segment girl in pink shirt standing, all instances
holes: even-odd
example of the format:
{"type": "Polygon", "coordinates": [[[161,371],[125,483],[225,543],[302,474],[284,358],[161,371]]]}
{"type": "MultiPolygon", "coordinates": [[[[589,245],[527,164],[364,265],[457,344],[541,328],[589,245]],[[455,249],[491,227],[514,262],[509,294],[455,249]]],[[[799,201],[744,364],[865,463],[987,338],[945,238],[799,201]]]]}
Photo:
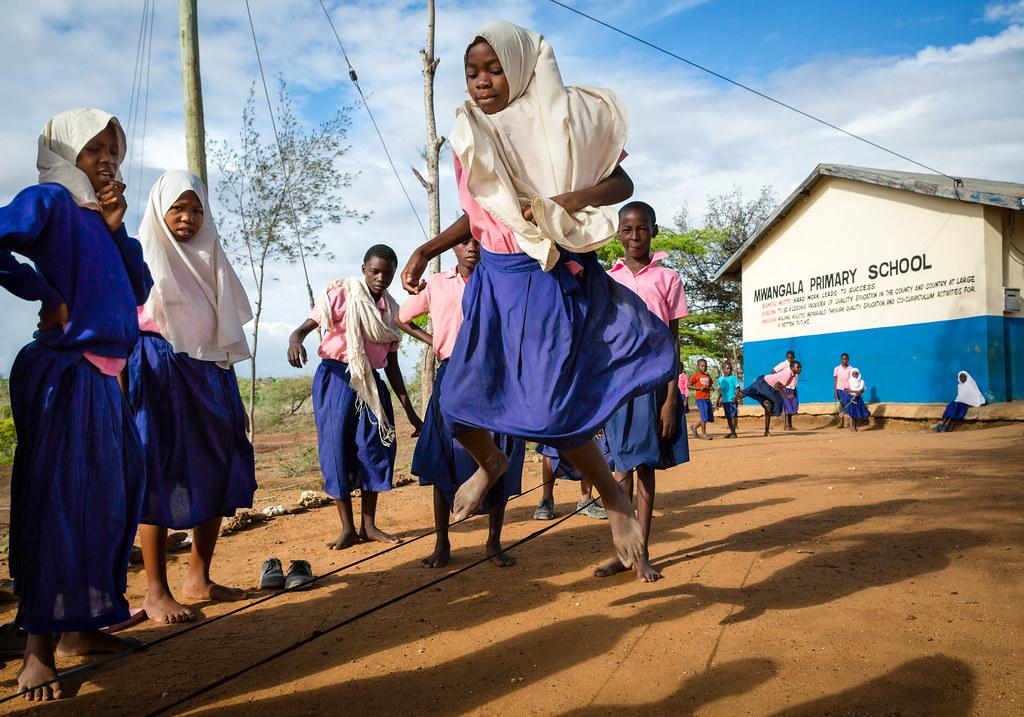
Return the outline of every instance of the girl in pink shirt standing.
{"type": "Polygon", "coordinates": [[[299,369],[308,361],[302,340],[319,326],[325,331],[318,352],[321,358],[313,383],[313,405],[318,437],[318,447],[325,492],[336,500],[342,527],[339,537],[326,545],[331,549],[345,549],[366,539],[394,543],[399,539],[377,528],[375,520],[378,492],[391,490],[396,451],[394,417],[389,391],[377,372],[383,369],[417,436],[423,425],[410,402],[398,362],[397,349],[401,334],[397,322],[398,306],[387,290],[397,269],[397,256],[389,246],[375,245],[365,253],[361,276],[330,283],[322,293],[312,313],[290,336],[288,356],[289,364],[299,369]],[[352,516],[351,491],[361,488],[361,527],[357,533],[352,516]]]}
{"type": "MultiPolygon", "coordinates": [[[[477,465],[470,454],[455,440],[441,413],[440,404],[444,378],[462,319],[462,300],[467,282],[480,260],[479,242],[471,237],[453,248],[458,261],[454,270],[432,274],[423,291],[409,298],[399,309],[401,328],[412,336],[432,346],[439,361],[430,401],[424,417],[423,430],[414,450],[411,471],[420,479],[420,484],[433,486],[433,504],[436,541],[433,554],[422,561],[423,567],[438,568],[447,566],[450,560],[449,519],[457,489],[476,471],[477,465]],[[431,316],[433,334],[429,334],[409,322],[427,313],[431,316]]],[[[521,492],[521,480],[525,454],[525,441],[495,433],[494,441],[509,459],[508,468],[485,496],[481,509],[489,514],[489,528],[486,549],[492,563],[500,567],[515,565],[515,559],[503,551],[500,540],[507,500],[521,492]]]]}
{"type": "Polygon", "coordinates": [[[835,398],[839,405],[840,428],[844,427],[846,415],[846,406],[850,399],[848,389],[852,368],[849,363],[849,354],[842,352],[839,366],[838,364],[834,369],[834,392],[835,398]]]}

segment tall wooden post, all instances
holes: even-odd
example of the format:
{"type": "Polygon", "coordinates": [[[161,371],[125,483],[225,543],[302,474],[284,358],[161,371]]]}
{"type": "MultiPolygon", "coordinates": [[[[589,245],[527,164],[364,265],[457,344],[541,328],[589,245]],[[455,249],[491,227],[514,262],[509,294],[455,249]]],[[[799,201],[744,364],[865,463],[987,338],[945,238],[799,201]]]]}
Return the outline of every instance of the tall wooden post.
{"type": "Polygon", "coordinates": [[[197,8],[197,0],[180,0],[179,8],[180,30],[181,65],[184,94],[184,110],[186,130],[186,146],[187,162],[189,171],[202,179],[208,190],[205,144],[205,133],[200,68],[197,8]]]}

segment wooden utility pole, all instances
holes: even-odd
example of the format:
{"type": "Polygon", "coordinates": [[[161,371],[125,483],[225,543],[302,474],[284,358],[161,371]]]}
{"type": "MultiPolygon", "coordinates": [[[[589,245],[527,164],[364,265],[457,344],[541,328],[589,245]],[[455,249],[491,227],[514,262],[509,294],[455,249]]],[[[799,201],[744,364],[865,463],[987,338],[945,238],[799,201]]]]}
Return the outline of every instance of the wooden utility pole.
{"type": "Polygon", "coordinates": [[[186,130],[186,146],[187,162],[189,171],[200,178],[208,189],[203,105],[201,84],[197,8],[197,0],[181,0],[179,5],[181,64],[182,77],[184,92],[184,110],[186,130]]]}
{"type": "MultiPolygon", "coordinates": [[[[431,238],[440,233],[439,180],[439,154],[446,139],[437,136],[434,105],[434,79],[439,60],[434,54],[435,16],[435,0],[427,0],[427,32],[426,47],[420,51],[423,67],[425,112],[427,139],[424,155],[428,177],[424,178],[414,167],[413,172],[428,194],[430,232],[431,238]]],[[[434,353],[428,346],[424,352],[420,378],[421,398],[421,409],[425,412],[430,399],[436,370],[434,353]]],[[[436,257],[428,263],[428,275],[440,271],[440,257],[436,257]]]]}

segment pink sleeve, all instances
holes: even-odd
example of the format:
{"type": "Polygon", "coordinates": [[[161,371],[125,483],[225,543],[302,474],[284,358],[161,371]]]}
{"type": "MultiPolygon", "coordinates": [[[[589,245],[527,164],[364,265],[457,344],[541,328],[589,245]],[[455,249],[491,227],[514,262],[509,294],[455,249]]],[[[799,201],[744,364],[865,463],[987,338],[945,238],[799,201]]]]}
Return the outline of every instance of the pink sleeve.
{"type": "Polygon", "coordinates": [[[425,314],[429,313],[430,309],[430,303],[429,294],[430,288],[428,283],[427,287],[423,289],[420,293],[410,296],[399,308],[399,313],[398,318],[401,323],[407,323],[425,314]]]}
{"type": "MultiPolygon", "coordinates": [[[[339,286],[329,290],[327,297],[331,309],[332,321],[336,326],[343,320],[345,313],[345,297],[343,289],[339,286]]],[[[319,307],[315,305],[307,318],[320,324],[321,318],[319,307]]]]}
{"type": "Polygon", "coordinates": [[[675,319],[682,318],[688,316],[688,306],[684,288],[681,280],[678,275],[673,272],[669,284],[666,300],[667,306],[669,310],[669,319],[675,319]]]}

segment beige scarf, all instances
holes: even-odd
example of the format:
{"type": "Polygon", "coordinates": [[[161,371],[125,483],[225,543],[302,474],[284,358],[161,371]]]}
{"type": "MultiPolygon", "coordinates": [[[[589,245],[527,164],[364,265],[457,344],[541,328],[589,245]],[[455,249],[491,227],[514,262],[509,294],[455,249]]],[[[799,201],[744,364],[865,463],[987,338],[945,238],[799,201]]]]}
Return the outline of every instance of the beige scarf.
{"type": "Polygon", "coordinates": [[[146,262],[155,281],[145,308],[176,352],[226,368],[251,356],[243,327],[253,316],[247,295],[221,245],[204,185],[200,179],[186,171],[174,170],[163,173],[151,190],[138,235],[146,262]],[[204,220],[198,233],[187,243],[178,242],[167,227],[163,216],[186,191],[193,191],[204,208],[204,220]]]}
{"type": "Polygon", "coordinates": [[[451,145],[468,176],[468,192],[492,216],[512,229],[521,248],[547,271],[558,262],[558,245],[574,252],[593,251],[613,239],[617,228],[617,214],[611,207],[588,207],[571,214],[548,198],[564,193],[589,188],[608,177],[620,161],[628,129],[628,116],[620,101],[611,90],[564,86],[552,49],[540,34],[501,20],[486,25],[476,33],[494,48],[510,85],[510,104],[498,114],[486,115],[471,99],[456,110],[456,123],[450,135],[451,145]],[[523,219],[522,208],[532,206],[534,222],[523,219]]]}
{"type": "MultiPolygon", "coordinates": [[[[74,109],[59,113],[47,121],[40,134],[37,153],[37,168],[39,172],[39,183],[56,183],[62,185],[70,192],[78,206],[100,212],[100,205],[89,178],[76,165],[78,156],[86,145],[109,125],[114,126],[120,148],[119,164],[124,161],[127,147],[124,131],[116,117],[99,109],[74,109]]],[[[122,181],[119,168],[115,179],[122,181]]]]}
{"type": "Polygon", "coordinates": [[[351,277],[329,283],[322,291],[317,303],[320,314],[320,325],[325,330],[335,329],[328,294],[331,289],[340,287],[345,294],[346,338],[350,384],[357,396],[356,408],[357,412],[366,407],[377,420],[379,434],[383,445],[390,446],[395,440],[396,434],[384,411],[373,371],[365,351],[364,340],[383,344],[398,343],[402,337],[396,321],[398,305],[386,289],[383,296],[388,309],[382,314],[363,277],[351,277]]]}

